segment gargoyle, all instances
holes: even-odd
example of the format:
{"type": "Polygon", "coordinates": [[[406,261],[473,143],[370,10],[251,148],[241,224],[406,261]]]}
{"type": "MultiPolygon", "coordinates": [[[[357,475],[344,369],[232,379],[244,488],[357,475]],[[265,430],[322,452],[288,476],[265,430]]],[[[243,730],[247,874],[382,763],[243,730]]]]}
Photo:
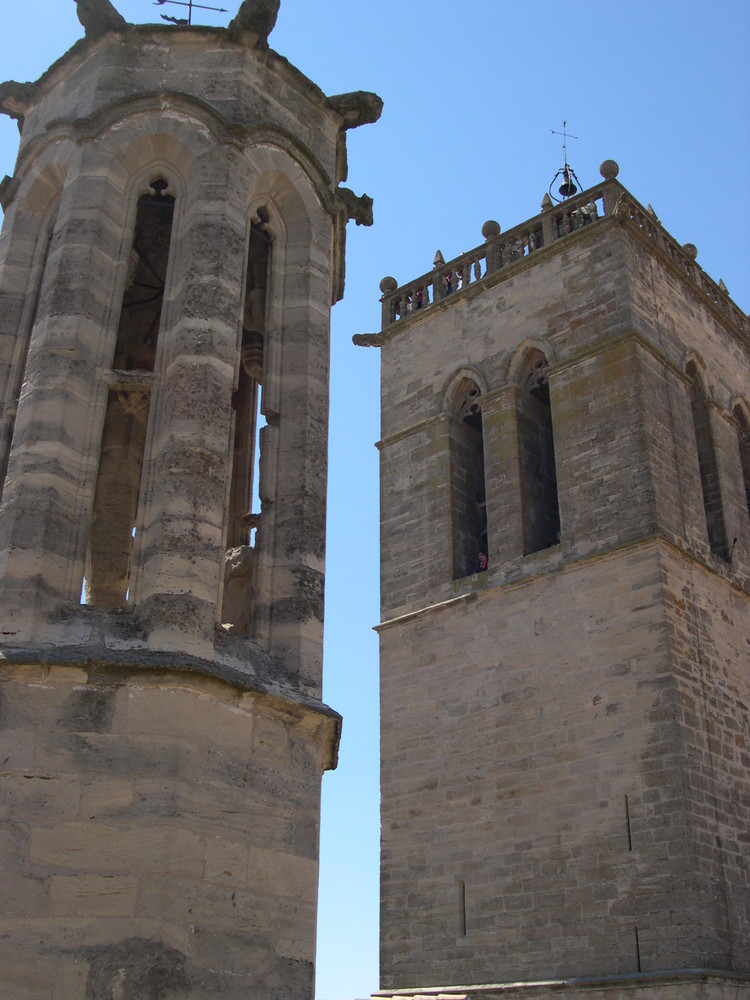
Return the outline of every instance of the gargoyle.
{"type": "Polygon", "coordinates": [[[328,97],[329,105],[342,117],[345,129],[351,129],[366,124],[375,123],[380,117],[383,107],[383,101],[379,96],[370,92],[358,91],[328,97]]]}
{"type": "Polygon", "coordinates": [[[347,218],[353,220],[358,225],[373,226],[373,199],[365,194],[359,197],[350,189],[343,187],[339,187],[336,192],[337,198],[347,212],[347,218]]]}
{"type": "Polygon", "coordinates": [[[243,0],[236,16],[230,23],[227,29],[230,38],[253,47],[265,48],[268,44],[267,40],[276,22],[281,0],[243,0]]]}
{"type": "Polygon", "coordinates": [[[99,37],[111,31],[121,31],[125,28],[127,23],[108,0],[76,0],[78,19],[83,26],[87,37],[99,37]]]}
{"type": "Polygon", "coordinates": [[[33,103],[36,88],[36,84],[30,83],[18,83],[14,81],[8,81],[0,84],[0,113],[5,114],[14,119],[18,120],[19,127],[22,127],[25,115],[33,103]]]}

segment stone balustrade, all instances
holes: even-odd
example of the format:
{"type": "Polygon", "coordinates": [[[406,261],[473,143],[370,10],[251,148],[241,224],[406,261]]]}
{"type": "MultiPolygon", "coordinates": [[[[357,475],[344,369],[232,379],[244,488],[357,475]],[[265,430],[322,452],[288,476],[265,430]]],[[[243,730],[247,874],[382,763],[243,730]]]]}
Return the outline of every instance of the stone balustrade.
{"type": "Polygon", "coordinates": [[[557,205],[545,194],[540,215],[502,234],[498,222],[487,221],[481,229],[486,242],[446,263],[438,250],[432,270],[401,286],[391,276],[381,280],[382,331],[406,319],[418,311],[429,308],[454,295],[459,295],[488,276],[581,229],[607,217],[615,217],[619,222],[632,224],[667,256],[731,322],[750,336],[750,324],[746,315],[731,299],[723,283],[715,283],[696,262],[697,250],[691,243],[682,246],[667,233],[651,208],[644,209],[615,178],[619,169],[613,160],[602,164],[603,182],[557,205]]]}

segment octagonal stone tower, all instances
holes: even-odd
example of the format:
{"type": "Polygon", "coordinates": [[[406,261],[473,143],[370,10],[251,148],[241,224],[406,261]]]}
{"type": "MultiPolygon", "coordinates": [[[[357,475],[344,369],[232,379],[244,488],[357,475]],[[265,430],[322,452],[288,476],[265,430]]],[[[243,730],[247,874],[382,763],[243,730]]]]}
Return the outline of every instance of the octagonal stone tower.
{"type": "Polygon", "coordinates": [[[338,186],[346,176],[346,129],[378,119],[381,100],[365,92],[329,98],[267,46],[279,3],[244,2],[228,29],[128,25],[106,0],[77,4],[86,35],[36,83],[0,85],[0,109],[20,120],[21,142],[15,174],[0,186],[5,215],[0,272],[0,494],[0,807],[4,824],[0,840],[0,991],[4,997],[312,997],[321,774],[336,763],[340,718],[321,702],[324,554],[330,304],[342,296],[344,240],[348,217],[369,224],[372,202],[338,186]]]}

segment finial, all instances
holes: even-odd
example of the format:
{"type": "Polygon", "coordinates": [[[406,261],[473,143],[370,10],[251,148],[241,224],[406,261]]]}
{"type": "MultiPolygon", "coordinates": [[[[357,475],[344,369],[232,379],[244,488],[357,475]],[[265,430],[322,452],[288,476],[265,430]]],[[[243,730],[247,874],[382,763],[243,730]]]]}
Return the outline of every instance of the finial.
{"type": "Polygon", "coordinates": [[[698,250],[695,244],[689,243],[685,243],[682,247],[683,251],[693,261],[697,260],[698,250]]]}
{"type": "Polygon", "coordinates": [[[488,220],[483,225],[481,231],[482,235],[486,240],[491,238],[500,234],[501,230],[500,224],[494,220],[488,220]]]}
{"type": "Polygon", "coordinates": [[[433,267],[437,267],[442,266],[445,262],[442,252],[438,249],[434,257],[433,262],[433,267]]]}
{"type": "Polygon", "coordinates": [[[387,294],[396,290],[398,286],[396,279],[390,276],[386,276],[381,281],[379,286],[380,290],[383,294],[387,294]]]}
{"type": "Polygon", "coordinates": [[[545,193],[541,203],[541,210],[544,212],[549,210],[553,207],[553,203],[549,194],[545,193]]]}
{"type": "Polygon", "coordinates": [[[606,180],[612,180],[616,178],[619,173],[619,165],[613,159],[608,159],[603,161],[599,168],[601,176],[606,180]]]}

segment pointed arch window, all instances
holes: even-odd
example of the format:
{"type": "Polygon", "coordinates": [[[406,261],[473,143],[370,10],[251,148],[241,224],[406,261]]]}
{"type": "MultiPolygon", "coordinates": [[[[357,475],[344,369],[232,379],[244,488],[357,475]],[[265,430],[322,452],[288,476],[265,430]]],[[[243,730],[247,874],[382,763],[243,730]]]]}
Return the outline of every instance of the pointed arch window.
{"type": "Polygon", "coordinates": [[[528,361],[517,395],[516,413],[518,434],[520,487],[522,508],[523,554],[527,555],[554,545],[560,540],[560,522],[553,429],[550,396],[547,374],[548,361],[540,351],[534,351],[528,361]]]}
{"type": "Polygon", "coordinates": [[[233,396],[233,408],[235,412],[231,479],[227,533],[227,545],[222,622],[233,625],[238,634],[249,635],[251,631],[254,557],[256,532],[260,530],[260,443],[263,418],[262,395],[266,325],[266,301],[272,245],[267,212],[261,208],[251,226],[248,245],[242,328],[241,356],[237,388],[233,396]]]}
{"type": "Polygon", "coordinates": [[[133,239],[129,256],[125,290],[123,295],[105,415],[86,559],[83,599],[85,603],[107,608],[123,607],[129,602],[130,570],[135,533],[150,400],[150,385],[127,373],[153,373],[164,297],[175,204],[174,198],[166,193],[168,183],[160,177],[151,184],[151,189],[138,200],[133,239]]]}
{"type": "Polygon", "coordinates": [[[467,376],[460,381],[453,396],[453,411],[456,419],[450,422],[451,498],[453,539],[453,573],[456,580],[485,568],[487,560],[487,526],[485,492],[484,447],[479,385],[467,376]]]}
{"type": "Polygon", "coordinates": [[[691,382],[691,404],[695,443],[697,452],[706,525],[711,551],[723,559],[728,560],[727,538],[716,454],[710,418],[710,405],[706,386],[695,362],[689,361],[686,370],[691,382]]]}
{"type": "Polygon", "coordinates": [[[745,493],[745,499],[748,513],[750,517],[750,414],[738,403],[733,410],[737,422],[739,454],[745,493]]]}

